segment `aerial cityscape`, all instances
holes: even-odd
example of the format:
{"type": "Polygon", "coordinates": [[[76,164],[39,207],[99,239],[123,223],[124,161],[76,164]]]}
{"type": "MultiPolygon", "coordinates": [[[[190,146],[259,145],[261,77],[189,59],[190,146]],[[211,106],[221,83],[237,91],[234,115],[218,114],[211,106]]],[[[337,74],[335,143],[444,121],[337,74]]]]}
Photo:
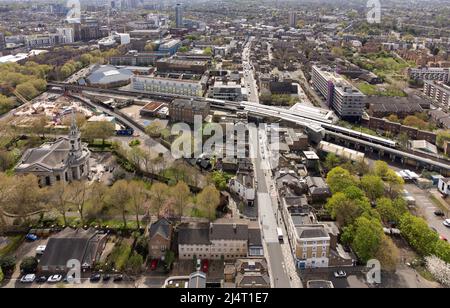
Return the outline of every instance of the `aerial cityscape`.
{"type": "Polygon", "coordinates": [[[0,288],[163,288],[185,293],[175,300],[181,303],[263,304],[271,299],[271,289],[326,288],[450,288],[450,34],[450,0],[33,0],[0,0],[0,288]],[[225,297],[201,295],[204,289],[228,290],[225,297]]]}

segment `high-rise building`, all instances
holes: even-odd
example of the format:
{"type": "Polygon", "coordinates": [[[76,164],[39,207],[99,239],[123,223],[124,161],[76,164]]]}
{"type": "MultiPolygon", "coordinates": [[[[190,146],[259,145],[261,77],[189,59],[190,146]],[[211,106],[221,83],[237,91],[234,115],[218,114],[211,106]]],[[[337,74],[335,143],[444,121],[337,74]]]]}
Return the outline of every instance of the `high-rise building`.
{"type": "Polygon", "coordinates": [[[183,26],[183,8],[182,4],[177,4],[175,10],[176,27],[178,28],[182,28],[183,26]]]}
{"type": "Polygon", "coordinates": [[[288,22],[290,27],[295,28],[297,24],[297,13],[295,12],[289,12],[289,20],[288,22]]]}
{"type": "Polygon", "coordinates": [[[6,43],[5,36],[4,34],[0,32],[0,51],[4,50],[6,47],[6,43]]]}
{"type": "Polygon", "coordinates": [[[334,72],[328,67],[313,66],[312,73],[312,86],[316,89],[324,96],[328,104],[335,112],[341,118],[352,120],[360,120],[363,114],[365,107],[365,95],[338,74],[334,72]]]}

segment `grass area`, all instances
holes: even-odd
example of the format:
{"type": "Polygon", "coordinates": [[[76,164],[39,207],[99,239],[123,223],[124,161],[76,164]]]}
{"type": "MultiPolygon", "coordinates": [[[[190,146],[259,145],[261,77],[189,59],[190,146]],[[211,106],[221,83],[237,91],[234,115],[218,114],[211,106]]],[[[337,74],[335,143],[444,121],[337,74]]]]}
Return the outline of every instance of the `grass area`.
{"type": "Polygon", "coordinates": [[[124,242],[121,243],[116,245],[107,259],[107,263],[112,264],[113,264],[115,269],[121,271],[124,269],[131,253],[132,249],[131,245],[128,244],[124,242]]]}
{"type": "Polygon", "coordinates": [[[0,250],[0,257],[3,257],[11,254],[15,252],[24,241],[25,240],[24,236],[20,235],[12,237],[9,238],[9,243],[4,247],[0,250]]]}
{"type": "Polygon", "coordinates": [[[380,89],[378,86],[369,84],[365,82],[360,82],[356,84],[357,88],[364,94],[368,96],[375,96],[396,97],[407,97],[407,94],[402,90],[396,87],[391,85],[389,86],[385,89],[380,89]]]}

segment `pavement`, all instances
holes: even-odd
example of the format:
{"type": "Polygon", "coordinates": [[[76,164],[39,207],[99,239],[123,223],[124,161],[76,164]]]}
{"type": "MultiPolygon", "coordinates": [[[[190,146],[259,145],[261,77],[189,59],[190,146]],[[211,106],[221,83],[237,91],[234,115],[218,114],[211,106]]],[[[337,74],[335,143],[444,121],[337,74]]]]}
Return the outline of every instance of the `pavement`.
{"type": "Polygon", "coordinates": [[[255,81],[254,75],[255,71],[251,68],[250,57],[250,50],[251,42],[256,38],[252,37],[246,45],[243,50],[243,55],[242,59],[244,70],[244,78],[245,84],[249,92],[248,99],[249,101],[259,103],[259,98],[256,80],[255,81]]]}

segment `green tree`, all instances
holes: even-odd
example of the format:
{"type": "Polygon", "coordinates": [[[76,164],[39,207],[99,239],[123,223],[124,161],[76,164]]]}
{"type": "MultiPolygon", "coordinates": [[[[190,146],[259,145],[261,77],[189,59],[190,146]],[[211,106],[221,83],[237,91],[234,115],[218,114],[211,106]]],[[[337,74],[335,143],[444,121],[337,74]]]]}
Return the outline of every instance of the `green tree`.
{"type": "Polygon", "coordinates": [[[436,242],[439,241],[439,235],[430,229],[426,221],[421,218],[413,216],[409,213],[406,213],[401,217],[399,226],[403,236],[415,250],[423,256],[427,256],[433,254],[435,249],[436,242]]]}
{"type": "Polygon", "coordinates": [[[15,104],[15,99],[11,97],[7,97],[1,94],[0,95],[0,114],[6,113],[7,112],[13,108],[15,104]]]}
{"type": "Polygon", "coordinates": [[[113,186],[108,190],[107,195],[105,199],[106,204],[110,206],[112,210],[118,212],[122,217],[124,228],[127,228],[127,220],[126,216],[128,212],[129,206],[130,195],[129,184],[126,180],[120,180],[115,182],[113,186]]]}
{"type": "Polygon", "coordinates": [[[102,145],[106,144],[105,143],[105,140],[112,137],[113,136],[115,131],[115,127],[113,123],[104,121],[101,121],[97,122],[89,122],[83,127],[82,132],[83,138],[84,138],[91,141],[91,142],[95,140],[96,139],[101,139],[102,141],[102,145]]]}
{"type": "Polygon", "coordinates": [[[159,218],[160,216],[161,210],[166,203],[167,200],[169,195],[169,188],[166,184],[162,183],[156,183],[151,186],[150,191],[150,197],[153,211],[159,218]]]}
{"type": "Polygon", "coordinates": [[[15,257],[11,256],[3,256],[5,257],[0,257],[0,268],[5,275],[10,275],[14,272],[16,265],[16,261],[15,257]]]}
{"type": "Polygon", "coordinates": [[[379,176],[373,175],[366,175],[361,178],[361,186],[367,195],[368,198],[372,201],[374,201],[384,195],[384,184],[382,180],[379,176]]]}
{"type": "Polygon", "coordinates": [[[213,53],[213,51],[211,47],[208,47],[204,49],[203,52],[204,55],[211,56],[213,53]]]}
{"type": "Polygon", "coordinates": [[[331,189],[332,193],[342,192],[343,191],[348,187],[352,186],[356,186],[357,182],[355,178],[351,175],[349,171],[340,167],[336,167],[329,172],[327,176],[327,182],[331,189]]]}
{"type": "Polygon", "coordinates": [[[138,275],[142,270],[143,263],[144,263],[143,257],[139,254],[137,253],[133,253],[133,255],[129,257],[128,262],[127,260],[126,267],[127,271],[134,275],[138,275]]]}
{"type": "Polygon", "coordinates": [[[188,203],[190,195],[190,191],[188,186],[186,183],[182,182],[178,182],[176,185],[170,188],[170,194],[174,199],[177,210],[180,217],[183,216],[184,210],[188,203]]]}
{"type": "Polygon", "coordinates": [[[161,135],[162,130],[164,129],[164,125],[159,121],[154,121],[148,125],[145,129],[146,134],[154,138],[159,138],[161,135]]]}
{"type": "Polygon", "coordinates": [[[30,100],[36,97],[39,93],[38,91],[31,82],[20,83],[16,88],[16,91],[25,98],[29,100],[30,100]]]}
{"type": "Polygon", "coordinates": [[[330,154],[327,154],[324,164],[325,169],[327,170],[331,170],[341,164],[341,160],[337,155],[333,153],[328,153],[330,154]]]}
{"type": "Polygon", "coordinates": [[[379,247],[375,255],[375,258],[380,261],[383,269],[385,271],[395,272],[399,261],[400,253],[397,247],[390,238],[383,234],[379,247]]]}
{"type": "Polygon", "coordinates": [[[213,221],[216,217],[216,210],[220,203],[220,193],[214,186],[210,185],[201,190],[203,191],[197,195],[197,203],[201,209],[203,209],[207,214],[210,221],[213,221]]]}
{"type": "Polygon", "coordinates": [[[355,234],[353,238],[352,247],[362,262],[366,262],[375,257],[380,247],[384,235],[382,226],[380,222],[376,219],[370,219],[365,217],[361,217],[356,220],[355,225],[355,234]]]}
{"type": "Polygon", "coordinates": [[[34,257],[25,257],[21,263],[20,266],[20,271],[21,269],[22,273],[27,274],[35,273],[37,269],[38,265],[38,260],[34,257]]]}
{"type": "Polygon", "coordinates": [[[4,276],[1,266],[0,268],[0,283],[3,282],[4,276]]]}
{"type": "Polygon", "coordinates": [[[402,198],[398,198],[394,200],[387,198],[383,197],[376,201],[376,209],[379,214],[381,218],[385,223],[394,222],[398,223],[403,214],[407,211],[406,202],[402,198]]]}

